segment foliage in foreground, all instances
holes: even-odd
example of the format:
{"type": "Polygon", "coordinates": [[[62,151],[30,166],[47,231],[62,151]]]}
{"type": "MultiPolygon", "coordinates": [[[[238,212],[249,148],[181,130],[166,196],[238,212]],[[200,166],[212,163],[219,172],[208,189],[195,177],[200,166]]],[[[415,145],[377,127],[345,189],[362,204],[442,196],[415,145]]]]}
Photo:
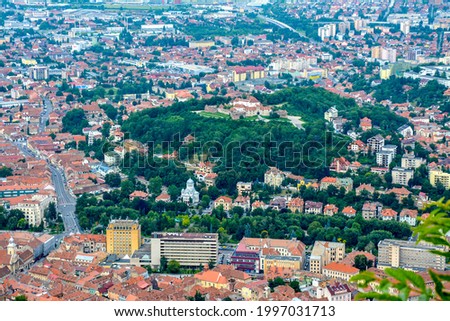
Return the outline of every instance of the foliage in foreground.
{"type": "MultiPolygon", "coordinates": [[[[419,275],[414,272],[401,269],[388,268],[385,271],[388,277],[384,279],[376,276],[373,272],[365,271],[351,278],[351,282],[357,282],[359,287],[363,289],[374,284],[377,291],[369,292],[362,292],[357,295],[357,299],[365,299],[387,301],[407,301],[411,293],[418,293],[419,300],[437,300],[450,301],[450,291],[445,288],[445,283],[450,281],[450,275],[442,273],[429,269],[428,272],[434,284],[434,289],[427,287],[425,280],[419,275]],[[394,295],[392,290],[396,290],[398,294],[394,295]]],[[[445,203],[443,198],[429,205],[437,207],[430,214],[428,218],[422,221],[420,225],[414,229],[414,235],[417,235],[417,242],[423,241],[446,248],[450,248],[450,243],[445,235],[450,231],[450,199],[445,203]]],[[[432,250],[431,252],[438,255],[443,256],[448,260],[450,257],[450,252],[446,251],[432,250]]]]}

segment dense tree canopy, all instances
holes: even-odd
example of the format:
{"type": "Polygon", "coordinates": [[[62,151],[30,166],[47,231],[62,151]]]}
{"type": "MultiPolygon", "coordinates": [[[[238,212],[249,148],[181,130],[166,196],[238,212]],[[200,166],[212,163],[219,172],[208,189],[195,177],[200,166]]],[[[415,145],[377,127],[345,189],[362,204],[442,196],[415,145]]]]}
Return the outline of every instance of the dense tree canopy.
{"type": "Polygon", "coordinates": [[[82,129],[89,126],[86,116],[83,110],[81,109],[73,109],[66,113],[62,120],[63,128],[63,132],[68,132],[75,135],[81,135],[82,133],[82,129]]]}
{"type": "Polygon", "coordinates": [[[10,168],[5,166],[1,166],[3,167],[0,167],[0,177],[5,177],[12,176],[13,174],[13,170],[10,168]]]}

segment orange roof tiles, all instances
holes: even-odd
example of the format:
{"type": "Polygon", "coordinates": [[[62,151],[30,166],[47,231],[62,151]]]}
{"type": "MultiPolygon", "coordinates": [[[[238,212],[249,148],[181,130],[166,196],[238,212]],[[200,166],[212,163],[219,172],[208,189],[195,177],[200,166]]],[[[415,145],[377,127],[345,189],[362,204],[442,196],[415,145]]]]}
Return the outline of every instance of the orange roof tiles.
{"type": "Polygon", "coordinates": [[[210,270],[202,272],[196,274],[195,277],[196,278],[201,281],[218,284],[227,284],[228,282],[226,278],[219,272],[213,270],[210,270]]]}
{"type": "Polygon", "coordinates": [[[330,270],[348,274],[358,274],[360,270],[350,265],[345,264],[337,262],[332,262],[322,268],[325,270],[330,270]]]}

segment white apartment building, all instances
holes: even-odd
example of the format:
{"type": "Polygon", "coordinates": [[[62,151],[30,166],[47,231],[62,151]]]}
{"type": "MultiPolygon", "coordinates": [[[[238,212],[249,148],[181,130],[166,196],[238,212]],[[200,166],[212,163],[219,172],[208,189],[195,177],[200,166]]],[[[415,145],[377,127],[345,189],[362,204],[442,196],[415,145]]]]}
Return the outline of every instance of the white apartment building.
{"type": "Polygon", "coordinates": [[[376,161],[379,166],[388,167],[391,162],[393,161],[396,154],[397,146],[393,145],[385,145],[380,148],[376,155],[376,161]]]}
{"type": "Polygon", "coordinates": [[[401,160],[401,166],[402,168],[411,169],[415,169],[419,167],[423,164],[425,164],[425,162],[423,158],[414,156],[413,154],[404,154],[401,160]]]}

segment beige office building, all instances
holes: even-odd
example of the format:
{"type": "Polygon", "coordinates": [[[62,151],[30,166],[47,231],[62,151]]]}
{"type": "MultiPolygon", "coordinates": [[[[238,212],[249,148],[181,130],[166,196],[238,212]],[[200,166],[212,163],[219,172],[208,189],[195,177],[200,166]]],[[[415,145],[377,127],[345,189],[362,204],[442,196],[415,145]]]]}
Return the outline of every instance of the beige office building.
{"type": "Polygon", "coordinates": [[[436,250],[445,251],[444,247],[440,246],[435,246],[431,244],[423,242],[417,244],[413,241],[408,241],[387,239],[379,242],[378,247],[378,268],[382,269],[391,267],[408,269],[416,271],[425,270],[429,268],[433,268],[439,270],[445,270],[445,257],[434,254],[429,251],[436,250]]]}
{"type": "Polygon", "coordinates": [[[310,259],[310,272],[322,274],[322,268],[332,262],[340,262],[344,258],[345,252],[345,244],[343,243],[322,241],[316,241],[313,248],[310,259]]]}
{"type": "Polygon", "coordinates": [[[131,256],[134,252],[140,248],[142,240],[141,237],[141,227],[137,221],[129,220],[112,220],[108,226],[106,232],[107,252],[111,254],[115,254],[119,256],[123,256],[127,255],[131,256]]]}
{"type": "Polygon", "coordinates": [[[152,234],[151,243],[151,264],[153,268],[157,268],[160,266],[161,258],[165,257],[167,261],[174,260],[178,261],[182,267],[199,267],[200,265],[204,265],[211,261],[216,262],[218,254],[218,233],[182,233],[156,232],[152,234]]]}

